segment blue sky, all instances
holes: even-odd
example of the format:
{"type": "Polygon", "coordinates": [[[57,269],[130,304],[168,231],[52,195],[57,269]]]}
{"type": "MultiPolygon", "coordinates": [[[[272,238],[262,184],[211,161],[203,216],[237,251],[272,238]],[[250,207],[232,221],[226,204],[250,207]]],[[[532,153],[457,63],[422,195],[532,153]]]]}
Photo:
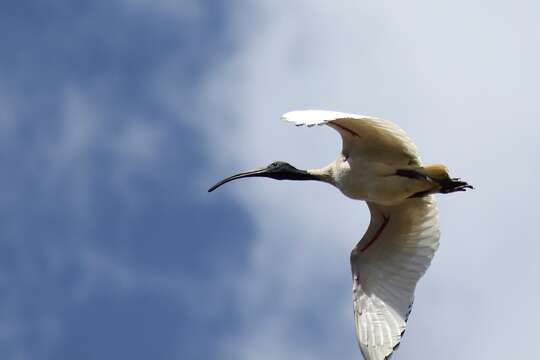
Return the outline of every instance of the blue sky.
{"type": "Polygon", "coordinates": [[[157,8],[153,3],[95,2],[91,3],[68,2],[42,3],[3,2],[0,18],[3,49],[0,66],[2,161],[6,170],[2,206],[0,352],[2,359],[63,359],[130,358],[135,359],[210,358],[215,350],[203,341],[210,327],[217,338],[227,332],[235,311],[230,294],[224,293],[217,308],[211,293],[225,284],[217,279],[232,274],[245,264],[244,245],[254,230],[246,211],[233,199],[219,203],[205,201],[197,178],[208,160],[202,131],[187,123],[185,117],[197,112],[194,92],[213,60],[207,55],[225,53],[227,45],[223,29],[228,21],[219,4],[197,2],[197,14],[183,13],[191,4],[170,4],[173,9],[157,8]],[[165,68],[163,75],[175,80],[183,94],[176,101],[186,106],[184,115],[164,106],[155,89],[159,84],[155,74],[165,68]],[[226,233],[236,228],[233,252],[226,233]]]}
{"type": "Polygon", "coordinates": [[[3,165],[0,238],[0,358],[5,359],[276,359],[359,358],[352,319],[348,254],[369,223],[366,207],[323,185],[246,180],[207,195],[208,186],[225,175],[284,159],[301,168],[318,167],[332,160],[340,147],[337,136],[328,129],[296,129],[278,121],[281,114],[293,109],[322,108],[380,116],[400,124],[416,142],[426,163],[445,162],[454,174],[476,185],[477,191],[440,198],[441,246],[428,272],[419,285],[408,331],[396,357],[400,359],[497,359],[540,355],[534,345],[540,297],[538,286],[540,247],[532,228],[537,216],[534,201],[540,195],[535,179],[540,175],[537,96],[540,84],[538,5],[532,1],[504,2],[451,2],[321,1],[273,2],[162,0],[118,0],[87,3],[60,1],[54,3],[5,1],[0,6],[0,158],[3,165]]]}

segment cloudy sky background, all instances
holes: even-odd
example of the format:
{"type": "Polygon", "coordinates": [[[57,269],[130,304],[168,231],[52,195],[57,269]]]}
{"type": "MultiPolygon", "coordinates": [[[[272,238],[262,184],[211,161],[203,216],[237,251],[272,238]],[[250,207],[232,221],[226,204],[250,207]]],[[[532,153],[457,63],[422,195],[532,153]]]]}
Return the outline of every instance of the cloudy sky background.
{"type": "Polygon", "coordinates": [[[348,255],[368,224],[366,205],[349,200],[325,184],[257,181],[235,182],[209,195],[207,187],[223,176],[283,159],[301,168],[318,167],[333,160],[340,148],[339,137],[328,128],[301,129],[279,122],[280,114],[293,109],[321,108],[374,115],[395,121],[415,139],[426,163],[445,162],[454,174],[476,185],[476,191],[439,197],[442,232],[441,247],[419,287],[405,338],[396,359],[499,359],[540,357],[536,344],[540,297],[540,246],[536,232],[540,144],[539,140],[540,28],[537,17],[540,6],[532,1],[425,2],[357,1],[160,1],[25,2],[6,0],[0,6],[0,156],[3,166],[0,229],[0,358],[5,359],[359,359],[352,318],[348,255]]]}

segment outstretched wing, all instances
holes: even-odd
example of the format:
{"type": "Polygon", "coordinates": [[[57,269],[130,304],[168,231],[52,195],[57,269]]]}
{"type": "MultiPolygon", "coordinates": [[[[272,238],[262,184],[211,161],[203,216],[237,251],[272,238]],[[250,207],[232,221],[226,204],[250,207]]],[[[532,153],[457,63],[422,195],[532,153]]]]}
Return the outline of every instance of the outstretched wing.
{"type": "Polygon", "coordinates": [[[371,213],[371,221],[366,233],[350,254],[353,279],[353,304],[357,338],[362,352],[366,360],[379,360],[388,359],[399,344],[406,327],[406,322],[412,306],[416,284],[429,266],[439,243],[439,231],[436,202],[432,196],[409,199],[396,206],[383,206],[372,203],[367,203],[371,213]]]}
{"type": "Polygon", "coordinates": [[[304,125],[308,127],[327,124],[337,130],[343,137],[343,153],[358,153],[371,160],[385,163],[391,165],[420,166],[421,162],[415,145],[403,130],[391,122],[367,116],[320,110],[290,111],[282,116],[283,120],[293,123],[298,126],[304,125]]]}

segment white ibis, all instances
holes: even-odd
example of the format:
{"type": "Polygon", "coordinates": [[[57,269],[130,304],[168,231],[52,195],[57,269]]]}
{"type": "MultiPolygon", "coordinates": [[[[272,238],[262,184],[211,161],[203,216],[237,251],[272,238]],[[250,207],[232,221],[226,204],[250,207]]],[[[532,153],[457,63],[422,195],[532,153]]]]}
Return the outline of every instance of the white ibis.
{"type": "Polygon", "coordinates": [[[210,188],[209,192],[230,181],[247,177],[266,177],[278,180],[313,180],[328,183],[336,187],[344,194],[353,199],[366,201],[371,214],[371,219],[367,231],[352,251],[350,258],[353,282],[353,308],[357,340],[365,360],[379,360],[388,359],[400,344],[412,306],[416,284],[428,267],[439,243],[438,215],[434,193],[450,193],[473,188],[469,184],[457,178],[451,178],[443,165],[422,166],[416,147],[404,131],[391,122],[367,116],[326,111],[305,110],[286,113],[282,119],[300,126],[328,125],[340,133],[343,143],[342,150],[335,161],[319,169],[300,170],[285,162],[274,162],[267,167],[234,175],[223,180],[210,188]]]}

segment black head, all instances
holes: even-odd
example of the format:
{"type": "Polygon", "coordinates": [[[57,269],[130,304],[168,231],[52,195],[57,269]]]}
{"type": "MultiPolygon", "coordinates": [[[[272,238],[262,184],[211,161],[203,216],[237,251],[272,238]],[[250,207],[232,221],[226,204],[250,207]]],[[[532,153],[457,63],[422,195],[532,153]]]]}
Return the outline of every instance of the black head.
{"type": "Polygon", "coordinates": [[[267,177],[278,180],[284,180],[289,178],[287,177],[293,174],[297,174],[300,170],[296,168],[288,163],[280,161],[273,162],[264,169],[265,173],[265,177],[267,177]]]}
{"type": "Polygon", "coordinates": [[[275,161],[266,167],[259,169],[237,174],[224,179],[213,186],[208,191],[210,192],[222,185],[233,180],[248,177],[265,177],[277,180],[320,180],[315,176],[310,174],[304,170],[300,170],[285,162],[279,161],[275,161]]]}

